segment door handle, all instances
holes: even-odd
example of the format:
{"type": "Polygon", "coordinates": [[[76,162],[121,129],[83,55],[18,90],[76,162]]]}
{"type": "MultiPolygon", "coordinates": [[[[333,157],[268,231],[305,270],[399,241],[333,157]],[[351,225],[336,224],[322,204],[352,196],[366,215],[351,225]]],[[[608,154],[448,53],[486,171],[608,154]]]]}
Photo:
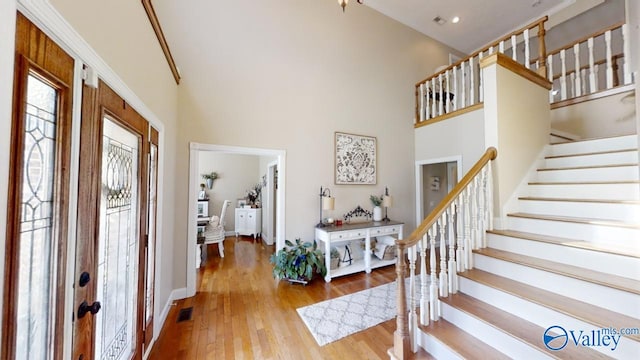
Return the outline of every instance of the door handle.
{"type": "Polygon", "coordinates": [[[99,312],[101,308],[101,304],[97,301],[90,305],[85,301],[84,301],[79,305],[78,309],[77,314],[78,319],[82,318],[88,313],[92,313],[90,314],[94,315],[99,312]]]}

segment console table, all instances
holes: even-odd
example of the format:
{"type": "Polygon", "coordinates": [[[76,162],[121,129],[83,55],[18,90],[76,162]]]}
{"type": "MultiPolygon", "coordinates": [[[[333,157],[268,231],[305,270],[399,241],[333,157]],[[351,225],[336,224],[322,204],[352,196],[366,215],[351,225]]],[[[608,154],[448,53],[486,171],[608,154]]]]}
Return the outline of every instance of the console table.
{"type": "Polygon", "coordinates": [[[370,273],[372,269],[393,264],[395,264],[396,259],[390,260],[381,260],[372,255],[370,247],[370,241],[372,237],[388,235],[397,235],[398,239],[403,239],[403,227],[404,223],[393,221],[373,221],[354,224],[346,224],[339,226],[334,225],[322,227],[316,227],[315,232],[315,239],[320,242],[318,246],[324,246],[325,254],[325,264],[327,264],[327,272],[325,278],[325,282],[330,282],[333,277],[341,276],[363,271],[370,273]],[[365,239],[365,248],[363,260],[356,260],[350,265],[331,270],[329,265],[330,263],[330,251],[332,246],[338,246],[346,242],[360,239],[365,239]]]}

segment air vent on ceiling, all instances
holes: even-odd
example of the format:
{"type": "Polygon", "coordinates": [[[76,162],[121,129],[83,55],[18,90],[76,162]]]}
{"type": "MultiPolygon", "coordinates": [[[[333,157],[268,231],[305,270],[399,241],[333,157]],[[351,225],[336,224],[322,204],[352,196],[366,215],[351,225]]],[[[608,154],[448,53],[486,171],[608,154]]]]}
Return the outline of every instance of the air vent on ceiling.
{"type": "Polygon", "coordinates": [[[437,16],[432,20],[439,25],[444,25],[446,22],[446,20],[440,16],[437,16]]]}

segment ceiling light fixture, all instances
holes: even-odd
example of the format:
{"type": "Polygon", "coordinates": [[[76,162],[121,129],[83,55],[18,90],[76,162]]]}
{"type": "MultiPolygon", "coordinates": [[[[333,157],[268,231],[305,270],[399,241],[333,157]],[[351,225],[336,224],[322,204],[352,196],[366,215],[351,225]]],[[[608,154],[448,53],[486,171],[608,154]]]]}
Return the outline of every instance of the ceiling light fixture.
{"type": "Polygon", "coordinates": [[[459,22],[460,20],[461,19],[457,16],[454,16],[452,19],[452,23],[454,23],[454,24],[459,22]]]}
{"type": "MultiPolygon", "coordinates": [[[[345,7],[346,7],[349,1],[350,0],[338,0],[338,4],[342,7],[343,12],[345,11],[345,7]]],[[[362,4],[363,2],[363,0],[355,0],[358,2],[356,3],[362,4]]]]}

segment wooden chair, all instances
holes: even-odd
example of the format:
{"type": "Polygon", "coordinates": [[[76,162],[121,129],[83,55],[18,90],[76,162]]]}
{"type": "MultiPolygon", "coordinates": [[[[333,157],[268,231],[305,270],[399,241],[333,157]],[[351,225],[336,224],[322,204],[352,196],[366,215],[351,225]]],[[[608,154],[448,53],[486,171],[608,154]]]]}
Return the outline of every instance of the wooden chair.
{"type": "Polygon", "coordinates": [[[225,218],[226,212],[230,203],[230,200],[225,200],[223,203],[220,216],[219,217],[214,215],[206,226],[205,230],[203,234],[204,238],[204,245],[213,244],[218,244],[218,248],[220,256],[224,258],[224,250],[225,228],[224,230],[225,218]]]}

